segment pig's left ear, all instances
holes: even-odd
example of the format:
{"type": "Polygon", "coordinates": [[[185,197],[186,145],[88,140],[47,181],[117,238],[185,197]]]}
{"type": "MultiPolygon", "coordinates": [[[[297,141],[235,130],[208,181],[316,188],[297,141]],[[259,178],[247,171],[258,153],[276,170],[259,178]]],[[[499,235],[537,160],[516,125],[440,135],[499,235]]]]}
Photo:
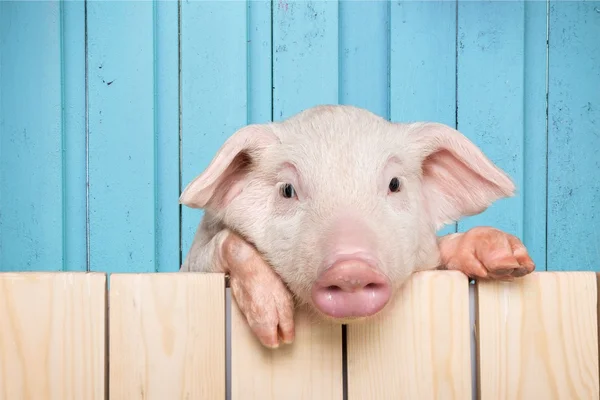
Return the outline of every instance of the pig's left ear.
{"type": "Polygon", "coordinates": [[[410,141],[419,157],[422,168],[422,182],[423,194],[428,210],[437,230],[446,224],[457,221],[464,216],[474,215],[483,212],[497,199],[514,196],[515,187],[510,178],[484,155],[482,151],[462,134],[446,125],[435,123],[417,123],[408,125],[410,141]]]}
{"type": "Polygon", "coordinates": [[[268,147],[278,141],[271,128],[266,125],[253,124],[242,128],[225,141],[207,168],[198,176],[188,184],[179,199],[180,203],[191,208],[204,208],[221,209],[226,206],[240,193],[247,182],[249,173],[257,157],[268,147]]]}

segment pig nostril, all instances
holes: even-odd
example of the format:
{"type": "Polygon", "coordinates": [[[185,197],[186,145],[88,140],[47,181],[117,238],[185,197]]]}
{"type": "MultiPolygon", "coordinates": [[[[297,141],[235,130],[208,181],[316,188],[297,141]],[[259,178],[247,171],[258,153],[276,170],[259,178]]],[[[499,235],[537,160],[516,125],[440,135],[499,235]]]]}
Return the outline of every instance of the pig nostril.
{"type": "Polygon", "coordinates": [[[365,286],[365,289],[376,289],[380,286],[378,284],[374,283],[370,283],[365,286]]]}
{"type": "Polygon", "coordinates": [[[331,285],[326,288],[330,291],[337,292],[342,291],[342,288],[336,285],[331,285]]]}

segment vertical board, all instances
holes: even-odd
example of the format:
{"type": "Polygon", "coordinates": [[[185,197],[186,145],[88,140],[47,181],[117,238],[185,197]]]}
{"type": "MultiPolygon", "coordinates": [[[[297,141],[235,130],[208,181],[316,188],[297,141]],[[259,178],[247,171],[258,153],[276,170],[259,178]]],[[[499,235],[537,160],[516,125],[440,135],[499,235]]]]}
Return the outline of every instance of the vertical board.
{"type": "MultiPolygon", "coordinates": [[[[523,200],[522,196],[524,161],[524,69],[524,2],[469,1],[458,0],[457,102],[457,128],[470,139],[497,165],[510,175],[519,190],[515,197],[498,201],[482,214],[466,218],[458,224],[458,231],[465,231],[477,225],[490,225],[520,237],[523,233],[523,200]]],[[[543,148],[537,151],[545,152],[543,148]]]]}
{"type": "Polygon", "coordinates": [[[161,272],[177,271],[180,267],[179,196],[179,184],[180,174],[179,151],[179,39],[178,2],[172,1],[155,1],[154,6],[154,106],[155,129],[154,160],[155,187],[156,271],[161,272]]]}
{"type": "Polygon", "coordinates": [[[367,323],[350,324],[347,329],[348,363],[348,400],[407,398],[414,399],[449,398],[459,400],[471,399],[471,370],[468,279],[461,273],[453,271],[428,271],[414,274],[396,294],[393,302],[388,305],[388,309],[376,319],[367,323]]]}
{"type": "Polygon", "coordinates": [[[273,3],[273,117],[276,121],[285,119],[307,108],[321,104],[338,104],[338,1],[279,1],[273,3]]]}
{"type": "Polygon", "coordinates": [[[153,2],[111,2],[92,1],[87,3],[89,148],[90,270],[150,272],[155,270],[155,188],[154,75],[153,2]]]}
{"type": "Polygon", "coordinates": [[[296,334],[294,343],[274,350],[263,347],[250,329],[244,317],[234,301],[232,303],[232,400],[277,400],[281,399],[298,400],[341,400],[343,395],[342,368],[342,325],[313,320],[308,312],[301,310],[297,311],[295,317],[296,334]]]}
{"type": "MultiPolygon", "coordinates": [[[[456,126],[456,1],[391,2],[390,65],[390,104],[391,120],[395,122],[432,121],[443,123],[452,127],[456,126]]],[[[452,224],[440,230],[439,234],[448,234],[456,231],[456,224],[452,224]]]]}
{"type": "Polygon", "coordinates": [[[61,111],[61,60],[60,5],[58,1],[31,2],[18,2],[2,1],[0,27],[1,92],[0,99],[0,192],[0,270],[60,270],[63,266],[63,183],[61,111]]]}
{"type": "MultiPolygon", "coordinates": [[[[182,161],[181,182],[182,190],[207,167],[221,145],[237,130],[247,124],[248,115],[247,98],[247,3],[242,1],[187,1],[181,3],[181,131],[182,161]]],[[[202,214],[198,210],[182,207],[182,260],[186,257],[202,214]]]]}
{"type": "Polygon", "coordinates": [[[600,243],[597,239],[600,233],[600,127],[600,1],[569,2],[550,1],[549,103],[548,228],[548,270],[576,269],[600,271],[600,243]]]}
{"type": "Polygon", "coordinates": [[[173,273],[155,274],[111,274],[109,330],[109,350],[110,368],[109,393],[112,400],[157,399],[223,399],[225,395],[225,283],[223,274],[173,273]]]}
{"type": "Polygon", "coordinates": [[[523,157],[524,167],[522,187],[516,189],[523,197],[524,216],[522,240],[535,264],[537,270],[546,270],[546,236],[547,228],[546,223],[547,209],[546,205],[547,187],[547,118],[546,109],[547,89],[546,85],[548,76],[547,69],[548,46],[547,41],[547,1],[526,1],[525,6],[525,16],[524,93],[524,153],[523,157]]]}
{"type": "Polygon", "coordinates": [[[62,106],[62,155],[63,163],[62,168],[63,190],[63,270],[72,271],[84,271],[88,268],[87,251],[87,245],[86,166],[86,105],[85,101],[86,85],[85,56],[85,1],[75,1],[61,2],[61,10],[62,106]]]}
{"type": "Polygon", "coordinates": [[[477,283],[478,311],[477,319],[480,399],[487,400],[502,398],[519,399],[545,398],[576,399],[599,399],[597,303],[596,275],[590,272],[565,272],[561,273],[541,272],[507,283],[489,281],[477,283]]]}
{"type": "Polygon", "coordinates": [[[76,400],[85,399],[101,400],[105,398],[105,345],[106,275],[98,273],[1,273],[0,279],[0,400],[23,399],[76,400]]]}
{"type": "Polygon", "coordinates": [[[248,13],[248,38],[247,42],[248,54],[247,84],[248,92],[248,119],[247,123],[264,123],[272,120],[272,53],[271,49],[272,41],[272,31],[271,27],[272,19],[271,1],[257,0],[247,1],[248,13]]]}
{"type": "Polygon", "coordinates": [[[365,2],[367,1],[341,0],[339,4],[339,44],[340,62],[339,66],[340,104],[347,104],[367,109],[384,118],[389,118],[389,44],[390,32],[389,28],[390,20],[388,2],[382,1],[365,2]]]}
{"type": "Polygon", "coordinates": [[[423,2],[395,2],[391,5],[390,94],[392,120],[398,121],[434,121],[455,127],[455,87],[456,69],[455,65],[456,55],[456,2],[452,0],[423,2]]]}

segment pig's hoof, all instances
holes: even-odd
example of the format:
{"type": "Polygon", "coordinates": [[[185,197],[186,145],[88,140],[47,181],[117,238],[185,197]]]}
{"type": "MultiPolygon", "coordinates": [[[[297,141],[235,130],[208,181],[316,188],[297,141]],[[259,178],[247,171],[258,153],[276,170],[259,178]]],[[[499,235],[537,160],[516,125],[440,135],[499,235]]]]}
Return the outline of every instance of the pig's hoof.
{"type": "Polygon", "coordinates": [[[295,338],[294,319],[294,305],[292,295],[277,275],[265,274],[261,274],[262,282],[254,282],[246,280],[231,278],[232,295],[245,318],[250,328],[263,346],[273,349],[278,348],[281,342],[285,344],[292,344],[295,338]],[[267,282],[263,281],[270,276],[267,282]]]}
{"type": "Polygon", "coordinates": [[[233,297],[253,332],[264,346],[271,348],[277,348],[281,342],[288,344],[294,342],[294,306],[292,294],[276,272],[264,261],[256,249],[238,236],[232,233],[223,243],[222,254],[230,272],[230,284],[233,297]]]}
{"type": "Polygon", "coordinates": [[[526,275],[534,271],[535,265],[522,242],[517,237],[490,227],[476,227],[464,233],[454,234],[442,239],[440,243],[440,250],[443,266],[451,270],[458,270],[473,278],[508,280],[526,275]]]}

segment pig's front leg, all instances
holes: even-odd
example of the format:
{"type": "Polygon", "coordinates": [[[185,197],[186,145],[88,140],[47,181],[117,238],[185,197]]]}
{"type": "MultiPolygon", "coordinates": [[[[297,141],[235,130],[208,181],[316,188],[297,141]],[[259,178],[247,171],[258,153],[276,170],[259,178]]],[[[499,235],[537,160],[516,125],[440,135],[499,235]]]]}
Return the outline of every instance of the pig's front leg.
{"type": "Polygon", "coordinates": [[[294,326],[294,305],[292,295],[278,275],[263,259],[257,250],[238,235],[227,229],[222,229],[205,243],[200,242],[192,248],[188,257],[181,270],[228,273],[233,297],[253,332],[264,346],[276,349],[279,345],[279,336],[285,344],[293,342],[295,333],[294,326]],[[210,265],[210,271],[205,270],[210,265]]]}
{"type": "Polygon", "coordinates": [[[535,265],[522,242],[517,237],[490,227],[477,227],[463,233],[456,233],[444,236],[438,239],[441,261],[441,268],[461,271],[471,278],[510,280],[516,277],[520,277],[530,273],[535,269],[535,265]]]}

